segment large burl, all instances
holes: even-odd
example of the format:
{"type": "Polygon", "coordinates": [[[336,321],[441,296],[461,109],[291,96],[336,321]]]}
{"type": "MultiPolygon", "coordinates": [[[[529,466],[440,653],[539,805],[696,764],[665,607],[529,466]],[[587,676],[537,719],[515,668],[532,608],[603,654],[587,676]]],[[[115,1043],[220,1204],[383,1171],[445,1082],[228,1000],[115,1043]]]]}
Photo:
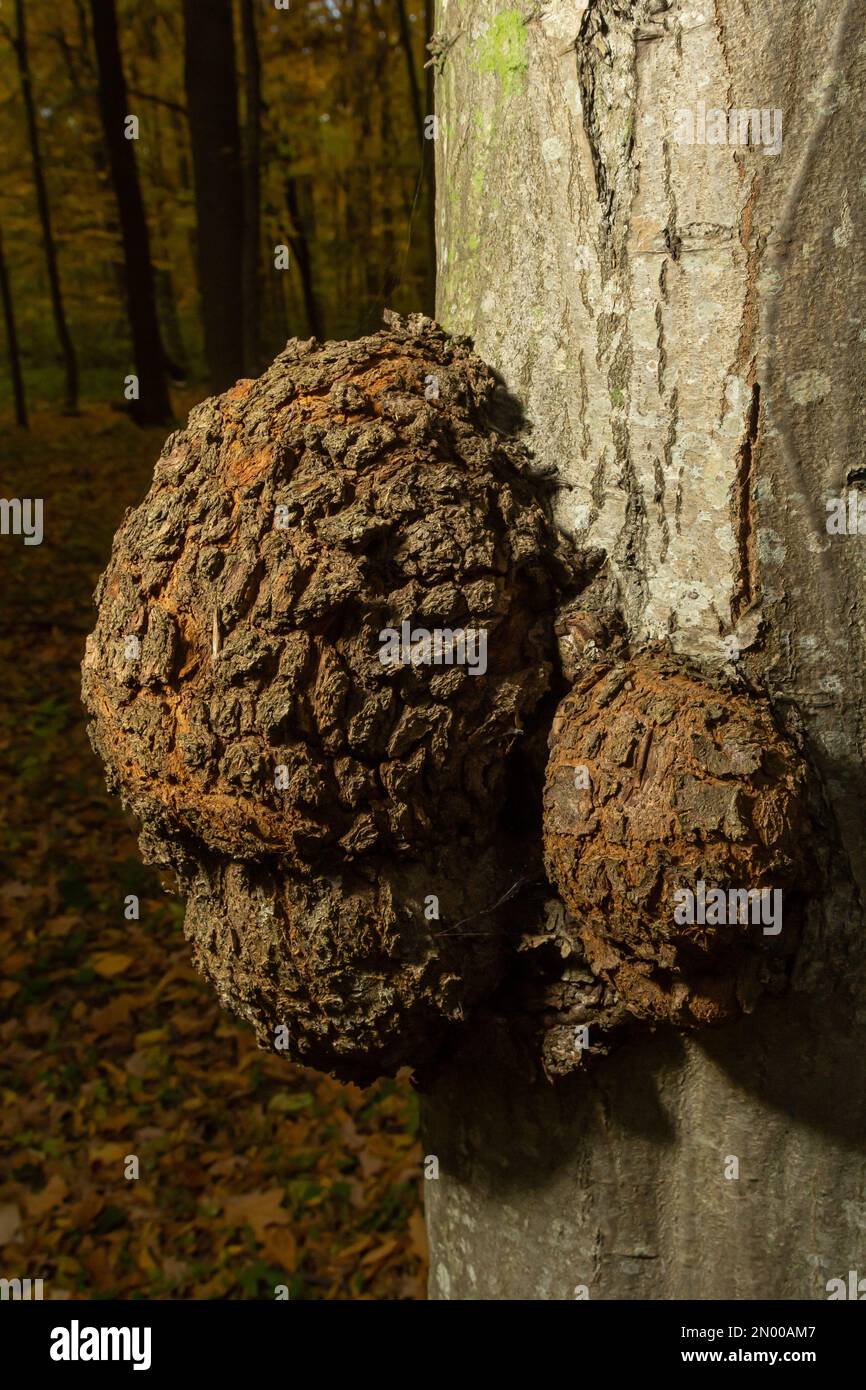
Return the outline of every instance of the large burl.
{"type": "Polygon", "coordinates": [[[447,1029],[498,983],[502,932],[497,908],[521,852],[502,822],[510,756],[549,687],[553,655],[552,537],[523,450],[494,427],[498,388],[485,364],[427,319],[390,319],[385,330],[351,343],[290,342],[263,376],[196,407],[185,428],[167,439],[146,500],[125,516],[96,595],[99,610],[82,669],[92,739],[114,787],[141,820],[144,855],[173,869],[188,900],[185,928],[198,964],[214,983],[223,1004],[252,1022],[261,1041],[313,1066],[362,1082],[431,1057],[447,1029]]]}

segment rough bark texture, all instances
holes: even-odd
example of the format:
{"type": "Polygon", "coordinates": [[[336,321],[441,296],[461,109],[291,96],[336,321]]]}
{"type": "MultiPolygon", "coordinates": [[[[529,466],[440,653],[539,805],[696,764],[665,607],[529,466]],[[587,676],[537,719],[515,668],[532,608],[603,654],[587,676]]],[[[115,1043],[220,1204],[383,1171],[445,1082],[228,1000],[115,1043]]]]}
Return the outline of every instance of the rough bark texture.
{"type": "MultiPolygon", "coordinates": [[[[749,689],[769,699],[776,728],[803,740],[814,823],[813,887],[792,972],[794,995],[764,1003],[749,1017],[692,1039],[664,1029],[553,1085],[535,1075],[505,1007],[490,1011],[424,1103],[428,1151],[439,1156],[440,1178],[427,1184],[433,1298],[572,1298],[577,1286],[594,1298],[824,1298],[827,1279],[862,1265],[866,1216],[863,896],[866,891],[863,660],[866,611],[860,538],[827,535],[825,499],[856,483],[864,397],[864,144],[866,33],[858,0],[674,3],[554,0],[534,10],[504,10],[492,0],[442,0],[438,6],[438,317],[450,330],[468,334],[526,406],[537,460],[558,470],[557,521],[583,544],[601,548],[631,646],[664,640],[708,676],[732,656],[749,689]],[[706,108],[780,109],[784,123],[782,150],[675,142],[676,112],[704,101],[706,108]],[[739,1180],[725,1178],[728,1155],[739,1158],[739,1180]]],[[[569,1070],[567,1035],[588,1001],[614,1015],[622,1003],[593,983],[578,957],[560,977],[524,991],[548,1018],[558,991],[565,1021],[547,1033],[547,1071],[569,1070]]],[[[555,937],[537,954],[566,963],[579,925],[568,916],[526,925],[527,941],[555,937]]]]}
{"type": "Polygon", "coordinates": [[[754,949],[763,945],[763,923],[748,901],[735,900],[736,916],[713,902],[709,911],[677,914],[677,892],[702,883],[712,891],[778,894],[779,930],[785,925],[784,952],[790,956],[806,878],[805,774],[795,750],[777,731],[768,706],[705,678],[670,657],[641,653],[629,662],[594,662],[558,707],[551,731],[544,801],[544,842],[547,873],[575,921],[591,972],[614,985],[619,999],[637,1016],[687,1026],[725,1021],[753,1005],[759,977],[778,972],[781,962],[754,949]]]}
{"type": "Polygon", "coordinates": [[[126,516],[97,594],[99,620],[86,648],[83,688],[94,745],[142,825],[145,856],[173,867],[189,900],[186,929],[224,1004],[253,1022],[261,1041],[323,1069],[362,1081],[429,1058],[440,1048],[446,1023],[457,1021],[497,983],[508,883],[540,871],[537,814],[532,835],[502,830],[514,762],[531,760],[533,717],[549,688],[555,655],[553,536],[524,452],[502,432],[502,405],[495,379],[479,359],[420,316],[353,343],[290,342],[265,374],[195,408],[185,429],[167,439],[146,501],[126,516]],[[484,633],[487,669],[474,671],[456,635],[484,633]],[[386,663],[382,637],[410,623],[412,648],[386,663]]]}

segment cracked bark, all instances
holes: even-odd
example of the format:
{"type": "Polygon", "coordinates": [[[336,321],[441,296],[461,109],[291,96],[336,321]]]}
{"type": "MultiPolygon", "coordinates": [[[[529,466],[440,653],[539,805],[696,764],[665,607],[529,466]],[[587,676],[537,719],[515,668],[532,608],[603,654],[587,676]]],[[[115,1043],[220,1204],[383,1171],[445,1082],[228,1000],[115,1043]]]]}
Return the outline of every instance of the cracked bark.
{"type": "MultiPolygon", "coordinates": [[[[855,481],[863,418],[864,256],[863,107],[866,55],[862,8],[848,0],[804,10],[778,0],[622,4],[612,0],[555,0],[523,17],[488,0],[439,0],[435,30],[453,37],[437,81],[438,316],[448,330],[469,334],[527,408],[537,460],[557,470],[556,518],[564,531],[606,555],[632,644],[664,640],[711,678],[736,640],[741,679],[766,694],[776,723],[804,741],[813,814],[816,895],[806,906],[793,964],[793,991],[736,1023],[692,1038],[663,1030],[552,1086],[528,1073],[509,1018],[491,1011],[424,1101],[427,1151],[439,1155],[441,1179],[427,1184],[432,1298],[568,1298],[583,1284],[592,1298],[824,1298],[826,1280],[860,1264],[866,1215],[863,895],[866,884],[863,658],[866,597],[858,538],[826,535],[825,499],[855,481]],[[782,153],[674,143],[674,112],[702,100],[710,107],[781,108],[785,120],[782,153]],[[739,1156],[740,1181],[724,1179],[726,1155],[739,1156]]],[[[615,1015],[618,1003],[578,967],[556,984],[572,1013],[547,1035],[552,1072],[587,1001],[615,1015]]],[[[526,936],[545,932],[542,903],[526,936]]]]}

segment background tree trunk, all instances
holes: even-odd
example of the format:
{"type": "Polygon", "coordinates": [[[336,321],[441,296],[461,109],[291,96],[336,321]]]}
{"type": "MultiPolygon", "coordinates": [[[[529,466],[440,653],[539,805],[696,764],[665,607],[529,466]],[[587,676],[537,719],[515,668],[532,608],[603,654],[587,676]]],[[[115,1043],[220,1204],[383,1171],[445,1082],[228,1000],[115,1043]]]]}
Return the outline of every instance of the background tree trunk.
{"type": "Polygon", "coordinates": [[[243,237],[242,260],[243,328],[244,370],[248,377],[257,376],[260,366],[260,288],[261,222],[260,165],[261,141],[261,70],[253,0],[241,0],[241,23],[243,36],[245,105],[243,135],[243,237]]]}
{"type": "Polygon", "coordinates": [[[413,116],[419,143],[419,149],[423,154],[424,146],[424,113],[422,109],[421,96],[411,31],[405,8],[404,0],[394,0],[398,26],[399,41],[404,57],[413,116]]]}
{"type": "Polygon", "coordinates": [[[287,176],[284,183],[286,203],[292,230],[288,233],[289,245],[296,262],[300,279],[307,328],[311,336],[321,340],[324,336],[321,315],[315,289],[309,241],[300,207],[297,182],[292,176],[287,176]]]}
{"type": "MultiPolygon", "coordinates": [[[[429,269],[427,293],[430,307],[425,310],[430,313],[435,302],[436,270],[436,226],[435,141],[425,138],[424,147],[425,173],[427,188],[427,199],[425,223],[429,260],[429,269]]],[[[435,115],[435,74],[433,62],[426,66],[430,55],[426,46],[433,36],[435,17],[434,0],[425,0],[424,13],[425,39],[424,58],[425,96],[426,116],[435,115]]]]}
{"type": "Polygon", "coordinates": [[[58,266],[38,131],[28,50],[26,24],[23,0],[16,0],[16,36],[14,41],[24,107],[39,217],[41,226],[53,317],[64,368],[65,384],[65,409],[70,413],[76,413],[78,406],[78,369],[76,356],[68,326],[61,291],[58,266]]]}
{"type": "Polygon", "coordinates": [[[133,141],[126,138],[124,125],[129,109],[118,34],[115,0],[91,0],[94,46],[97,58],[99,103],[120,222],[124,251],[126,292],[136,374],[139,380],[139,400],[131,402],[130,413],[139,424],[148,425],[167,422],[172,416],[165,371],[165,361],[157,314],[156,294],[148,227],[136,166],[133,141]]]}
{"type": "Polygon", "coordinates": [[[7,344],[7,350],[14,395],[16,423],[23,428],[28,428],[26,402],[11,287],[2,240],[2,231],[0,231],[0,297],[2,301],[7,344]]]}
{"type": "Polygon", "coordinates": [[[426,1184],[433,1298],[571,1298],[582,1284],[593,1298],[826,1298],[826,1280],[866,1266],[864,899],[866,892],[863,662],[866,594],[860,537],[826,534],[827,499],[862,479],[864,312],[866,182],[861,178],[866,51],[862,5],[843,0],[796,10],[784,0],[620,4],[618,0],[553,0],[526,20],[488,0],[439,0],[436,31],[451,40],[438,83],[438,317],[452,331],[469,333],[527,407],[537,459],[558,470],[558,522],[583,543],[604,548],[616,575],[632,640],[669,637],[675,649],[713,667],[725,661],[725,638],[738,641],[741,671],[767,687],[781,718],[804,731],[816,800],[827,807],[819,897],[809,906],[792,992],[735,1025],[693,1036],[647,1034],[589,1072],[553,1085],[529,1079],[505,1019],[482,1021],[423,1104],[427,1153],[438,1155],[441,1177],[426,1184]],[[677,111],[777,107],[784,114],[782,151],[675,143],[677,111]],[[725,1179],[728,1156],[739,1158],[739,1180],[725,1179]]]}
{"type": "Polygon", "coordinates": [[[205,352],[212,388],[216,393],[232,385],[243,373],[242,255],[243,220],[236,71],[231,0],[184,0],[185,82],[194,171],[198,236],[197,259],[199,270],[205,352]]]}

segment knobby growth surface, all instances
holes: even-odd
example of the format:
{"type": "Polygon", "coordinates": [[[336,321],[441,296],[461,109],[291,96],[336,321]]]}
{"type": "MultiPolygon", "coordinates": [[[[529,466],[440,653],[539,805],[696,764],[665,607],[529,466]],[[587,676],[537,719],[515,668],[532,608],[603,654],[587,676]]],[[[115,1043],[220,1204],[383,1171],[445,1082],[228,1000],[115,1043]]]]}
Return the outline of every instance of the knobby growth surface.
{"type": "Polygon", "coordinates": [[[487,366],[420,315],[403,322],[391,316],[383,331],[351,343],[290,342],[262,377],[202,403],[166,442],[147,498],[124,518],[96,595],[99,611],[83,664],[83,696],[109,780],[142,822],[141,847],[149,860],[172,867],[188,900],[185,926],[197,963],[213,981],[223,1004],[252,1022],[263,1045],[281,1046],[299,1060],[361,1082],[433,1055],[446,1028],[496,985],[502,952],[496,902],[514,872],[515,842],[502,825],[510,756],[549,687],[553,665],[554,542],[524,451],[499,426],[501,392],[487,366]]]}
{"type": "Polygon", "coordinates": [[[523,999],[544,1024],[533,1044],[549,1076],[582,1065],[574,1024],[594,1026],[596,1051],[630,1019],[693,1026],[727,1020],[786,977],[805,829],[803,762],[763,699],[652,649],[628,653],[610,574],[595,556],[571,556],[551,527],[543,485],[511,431],[514,409],[485,363],[426,318],[387,316],[383,331],[351,343],[290,342],[264,375],[201,404],[166,442],[145,502],[125,516],[96,596],[100,613],[83,664],[83,695],[109,779],[141,821],[144,856],[173,870],[187,899],[185,930],[222,1003],[252,1023],[261,1044],[356,1082],[435,1059],[451,1028],[495,992],[508,962],[509,982],[499,1001],[523,999]],[[567,911],[560,927],[539,937],[509,914],[513,886],[545,878],[567,911]],[[787,895],[789,931],[770,953],[752,902],[760,893],[787,895]],[[747,894],[735,916],[699,907],[680,921],[674,909],[681,889],[747,894]],[[514,992],[516,957],[539,942],[554,950],[537,953],[514,992]]]}

